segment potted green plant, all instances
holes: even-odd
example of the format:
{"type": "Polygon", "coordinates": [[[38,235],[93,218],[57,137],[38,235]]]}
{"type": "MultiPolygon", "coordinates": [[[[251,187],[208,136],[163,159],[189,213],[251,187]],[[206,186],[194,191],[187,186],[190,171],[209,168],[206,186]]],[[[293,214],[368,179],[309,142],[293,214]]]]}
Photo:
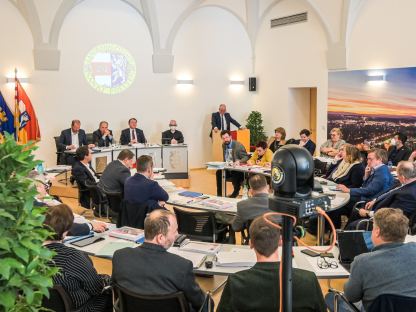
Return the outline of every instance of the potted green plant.
{"type": "Polygon", "coordinates": [[[40,162],[34,160],[33,151],[36,147],[29,145],[18,145],[12,135],[6,134],[3,142],[0,146],[0,311],[39,311],[43,296],[49,296],[48,289],[53,285],[52,276],[57,273],[57,269],[48,266],[54,254],[42,245],[43,241],[50,235],[50,231],[43,228],[45,208],[33,206],[33,199],[36,194],[36,189],[31,179],[27,178],[29,172],[40,162]]]}
{"type": "Polygon", "coordinates": [[[250,150],[254,150],[255,149],[255,145],[260,141],[266,141],[267,139],[264,129],[262,117],[261,113],[257,111],[252,111],[249,115],[246,121],[246,126],[250,131],[250,150]]]}

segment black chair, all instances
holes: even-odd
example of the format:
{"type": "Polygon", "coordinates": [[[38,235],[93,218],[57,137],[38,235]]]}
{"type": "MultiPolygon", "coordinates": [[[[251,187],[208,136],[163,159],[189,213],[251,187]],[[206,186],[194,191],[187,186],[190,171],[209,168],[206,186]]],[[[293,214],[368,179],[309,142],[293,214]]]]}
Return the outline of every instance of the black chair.
{"type": "Polygon", "coordinates": [[[91,207],[96,211],[98,211],[99,217],[102,217],[102,211],[106,210],[107,217],[107,219],[109,215],[108,206],[108,201],[105,195],[98,187],[96,183],[92,183],[87,180],[85,183],[85,185],[90,195],[90,207],[91,207]]]}
{"type": "Polygon", "coordinates": [[[86,133],[87,144],[94,144],[93,139],[93,133],[86,133]]]}
{"type": "Polygon", "coordinates": [[[70,298],[64,289],[61,285],[54,285],[53,288],[49,288],[49,298],[45,297],[43,297],[42,303],[42,307],[48,309],[55,311],[66,312],[71,312],[80,311],[78,310],[73,310],[72,307],[72,302],[70,298]]]}
{"type": "Polygon", "coordinates": [[[91,201],[90,192],[89,190],[84,183],[78,180],[73,176],[71,176],[70,179],[70,183],[74,185],[75,181],[78,188],[78,201],[79,205],[87,209],[91,209],[91,201]]]}
{"type": "Polygon", "coordinates": [[[117,220],[120,212],[123,199],[123,193],[121,192],[112,192],[103,190],[103,191],[106,196],[108,201],[108,205],[110,209],[110,216],[113,218],[112,221],[117,220]]]}
{"type": "Polygon", "coordinates": [[[56,162],[58,166],[59,165],[65,164],[64,157],[64,151],[60,148],[59,143],[59,136],[54,136],[54,139],[56,147],[56,152],[57,158],[56,162]]]}
{"type": "Polygon", "coordinates": [[[241,244],[244,245],[249,245],[250,236],[249,235],[249,229],[251,224],[253,220],[248,220],[248,221],[244,223],[243,228],[241,231],[241,244]]]}
{"type": "Polygon", "coordinates": [[[178,226],[178,232],[181,234],[186,234],[189,238],[193,240],[197,240],[207,242],[226,242],[227,232],[230,232],[229,225],[217,224],[215,220],[215,216],[213,212],[205,211],[207,212],[199,212],[189,211],[173,207],[175,213],[177,218],[178,226]]]}
{"type": "Polygon", "coordinates": [[[410,312],[415,311],[416,303],[416,297],[408,297],[399,295],[391,294],[381,294],[373,301],[369,308],[367,312],[410,312]]]}
{"type": "Polygon", "coordinates": [[[330,288],[329,291],[330,292],[334,293],[334,303],[333,301],[334,312],[338,312],[339,309],[338,309],[340,302],[344,302],[347,305],[350,310],[356,312],[360,312],[360,310],[352,303],[345,297],[344,293],[332,288],[330,288]]]}
{"type": "Polygon", "coordinates": [[[142,311],[151,312],[188,312],[190,309],[183,292],[178,292],[166,295],[145,295],[137,294],[118,285],[113,285],[114,303],[114,310],[118,312],[138,312],[142,311]]]}
{"type": "Polygon", "coordinates": [[[144,229],[144,221],[148,212],[150,212],[148,208],[147,203],[131,203],[123,200],[121,204],[121,208],[117,220],[117,227],[127,226],[142,229],[144,229]]]}

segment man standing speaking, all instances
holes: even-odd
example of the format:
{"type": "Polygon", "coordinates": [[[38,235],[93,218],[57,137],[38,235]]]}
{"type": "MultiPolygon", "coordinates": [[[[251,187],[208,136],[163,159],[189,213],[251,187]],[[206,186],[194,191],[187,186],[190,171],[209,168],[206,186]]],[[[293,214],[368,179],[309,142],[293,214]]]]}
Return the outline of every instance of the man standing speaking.
{"type": "Polygon", "coordinates": [[[212,130],[210,136],[211,138],[212,136],[212,131],[216,132],[224,130],[230,130],[230,126],[231,122],[233,124],[240,129],[244,129],[243,125],[242,127],[235,119],[234,120],[228,112],[226,112],[226,105],[224,104],[220,104],[219,109],[219,111],[217,112],[212,113],[212,120],[211,118],[212,130]]]}

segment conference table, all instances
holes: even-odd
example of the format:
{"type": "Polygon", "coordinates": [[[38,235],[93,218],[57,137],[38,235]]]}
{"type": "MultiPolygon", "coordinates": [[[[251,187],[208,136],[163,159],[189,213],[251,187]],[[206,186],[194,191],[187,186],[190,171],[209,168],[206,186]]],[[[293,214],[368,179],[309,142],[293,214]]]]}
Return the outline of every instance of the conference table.
{"type": "MultiPolygon", "coordinates": [[[[108,147],[96,147],[92,148],[92,154],[91,167],[98,173],[102,173],[107,165],[114,160],[116,160],[120,152],[125,149],[129,150],[133,153],[135,158],[137,158],[143,155],[148,155],[152,157],[154,167],[163,167],[165,170],[165,177],[172,179],[188,179],[188,146],[184,144],[161,145],[157,144],[145,144],[137,143],[139,144],[127,145],[115,145],[108,147]]],[[[75,150],[66,150],[65,154],[75,154],[75,150]]]]}
{"type": "MultiPolygon", "coordinates": [[[[198,264],[194,266],[193,272],[200,275],[219,275],[226,276],[249,268],[255,264],[255,255],[253,250],[248,246],[243,245],[221,244],[217,244],[194,242],[199,244],[216,245],[219,249],[214,253],[205,253],[203,260],[198,264]],[[235,265],[230,264],[222,266],[218,264],[217,259],[222,252],[236,252],[239,256],[239,261],[245,263],[242,265],[237,264],[235,265]],[[206,262],[212,262],[212,268],[206,267],[206,262]]],[[[338,257],[339,252],[336,246],[330,251],[335,255],[330,261],[335,261],[339,267],[325,269],[319,268],[317,261],[318,257],[312,257],[300,252],[307,247],[293,246],[293,252],[292,267],[307,270],[315,273],[318,279],[333,279],[348,278],[349,272],[343,266],[339,264],[338,257]]],[[[114,252],[119,249],[126,248],[135,248],[141,245],[130,241],[109,236],[109,231],[102,233],[96,233],[94,235],[105,239],[84,247],[79,247],[66,243],[67,245],[82,251],[89,255],[101,258],[112,259],[114,252]]],[[[182,250],[183,247],[171,247],[168,251],[179,255],[192,261],[191,254],[200,255],[202,254],[199,252],[186,251],[181,254],[178,250],[182,250]]],[[[328,248],[328,246],[316,246],[317,250],[323,250],[328,248]]]]}

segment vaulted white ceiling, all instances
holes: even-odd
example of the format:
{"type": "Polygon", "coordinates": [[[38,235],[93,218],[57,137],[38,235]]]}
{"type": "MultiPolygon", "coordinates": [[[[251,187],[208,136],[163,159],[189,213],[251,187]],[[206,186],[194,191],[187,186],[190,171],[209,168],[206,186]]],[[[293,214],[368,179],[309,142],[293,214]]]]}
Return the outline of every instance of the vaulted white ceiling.
{"type": "MultiPolygon", "coordinates": [[[[113,0],[124,2],[137,12],[137,18],[142,18],[147,25],[153,46],[153,72],[162,73],[172,72],[174,57],[172,50],[176,36],[185,20],[194,12],[200,8],[209,6],[224,9],[236,17],[241,23],[245,30],[250,41],[253,57],[259,28],[263,21],[271,10],[280,2],[288,0],[138,0],[113,0]]],[[[31,31],[33,39],[35,68],[41,70],[59,70],[60,53],[58,44],[61,29],[65,19],[75,7],[86,0],[8,0],[16,7],[27,23],[31,31]]],[[[289,0],[303,2],[307,8],[315,13],[319,20],[326,35],[328,49],[327,54],[328,69],[346,68],[347,64],[346,58],[350,34],[363,6],[367,0],[289,0]]]]}

